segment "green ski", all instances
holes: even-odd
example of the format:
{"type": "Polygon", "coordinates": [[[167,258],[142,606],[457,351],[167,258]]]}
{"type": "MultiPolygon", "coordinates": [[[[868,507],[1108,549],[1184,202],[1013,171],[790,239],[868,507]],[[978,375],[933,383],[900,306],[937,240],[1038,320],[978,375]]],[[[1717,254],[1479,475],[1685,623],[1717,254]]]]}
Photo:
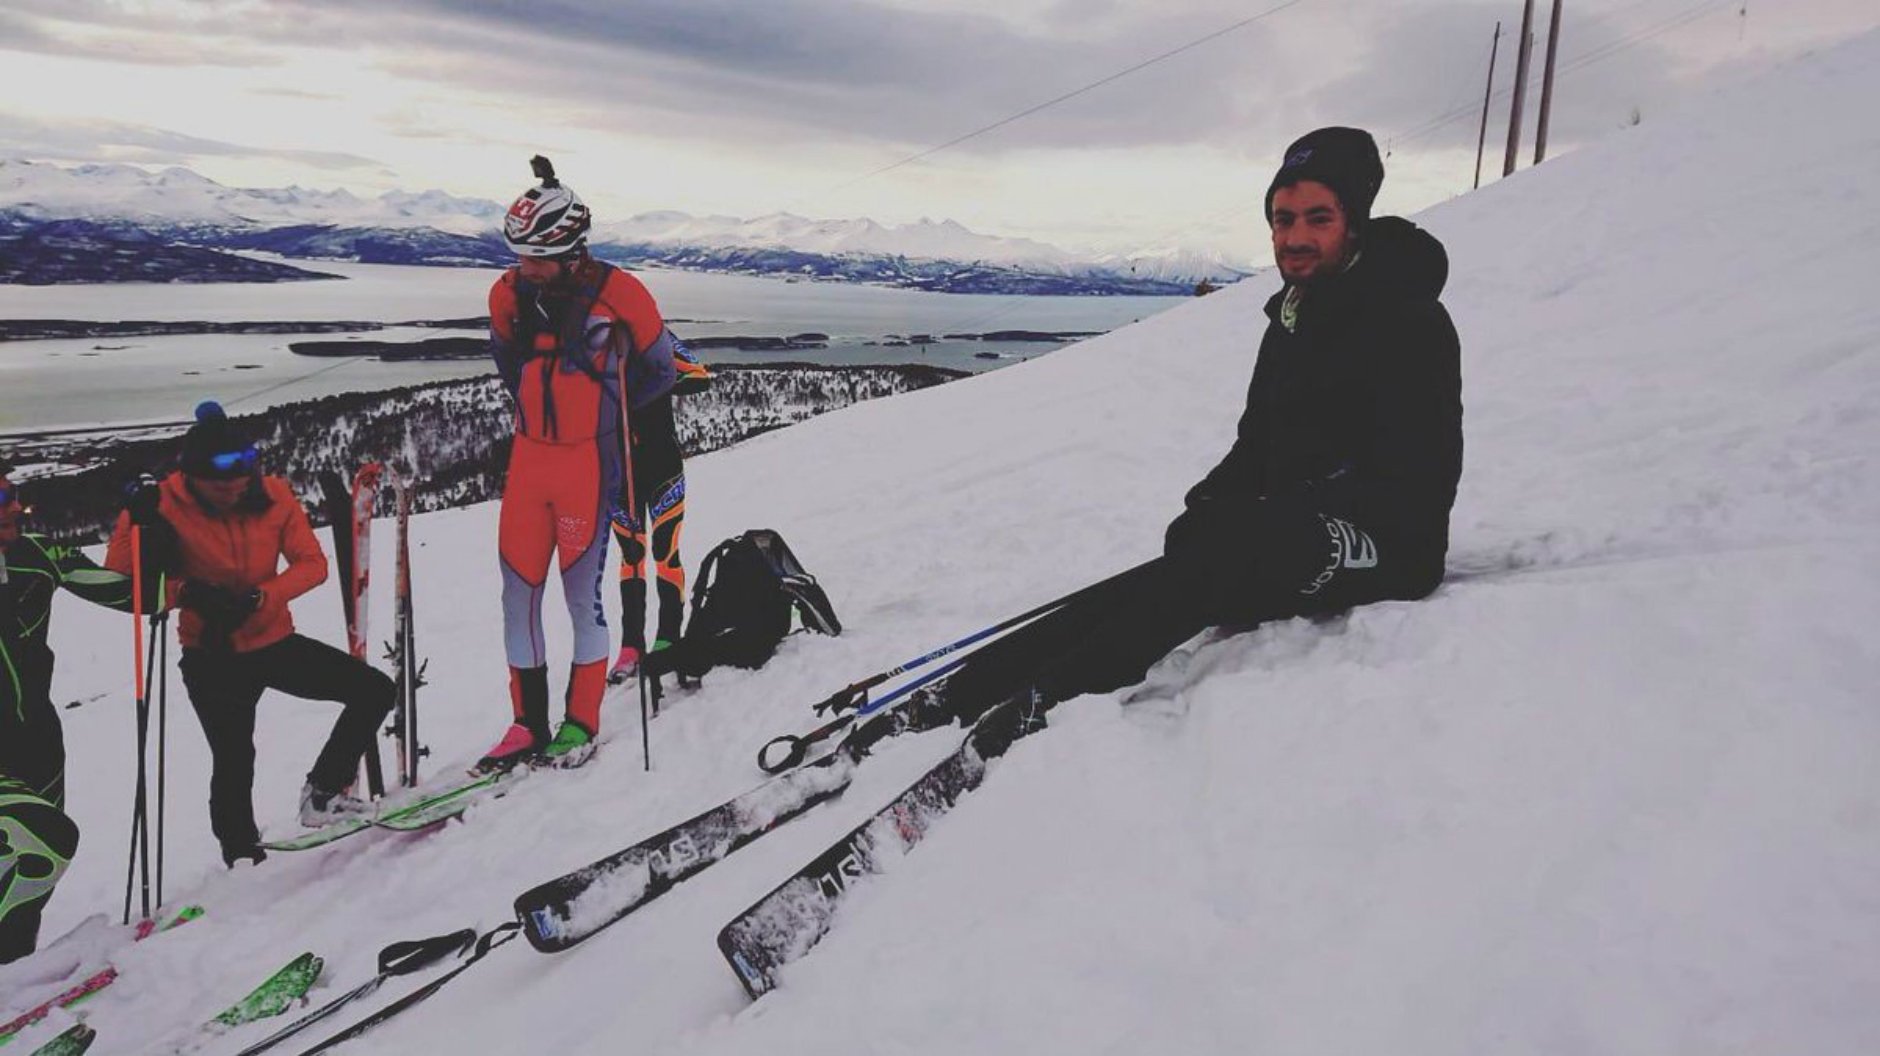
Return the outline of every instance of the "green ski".
{"type": "Polygon", "coordinates": [[[386,810],[373,817],[352,818],[284,839],[264,841],[261,846],[270,851],[298,851],[316,848],[372,828],[413,831],[441,823],[464,812],[485,793],[506,783],[514,774],[474,775],[456,784],[386,810]]]}
{"type": "Polygon", "coordinates": [[[33,1051],[29,1056],[80,1056],[87,1052],[97,1037],[96,1032],[90,1027],[81,1023],[73,1026],[33,1051]]]}
{"type": "MultiPolygon", "coordinates": [[[[0,1024],[0,1046],[5,1046],[21,1031],[45,1018],[53,1008],[69,1008],[90,998],[114,983],[118,976],[117,968],[108,964],[85,977],[75,985],[4,1024],[0,1024]]],[[[132,931],[132,941],[140,942],[154,934],[162,933],[200,918],[206,911],[199,905],[188,905],[167,917],[138,922],[132,931]]]]}
{"type": "Polygon", "coordinates": [[[214,1018],[211,1024],[232,1027],[279,1015],[303,999],[320,976],[324,966],[324,960],[309,951],[295,958],[243,999],[214,1018]]]}
{"type": "Polygon", "coordinates": [[[483,776],[467,784],[431,797],[410,806],[384,814],[373,822],[376,826],[397,831],[413,831],[427,828],[458,816],[490,794],[500,795],[507,791],[507,785],[524,777],[528,771],[519,769],[483,776]]]}

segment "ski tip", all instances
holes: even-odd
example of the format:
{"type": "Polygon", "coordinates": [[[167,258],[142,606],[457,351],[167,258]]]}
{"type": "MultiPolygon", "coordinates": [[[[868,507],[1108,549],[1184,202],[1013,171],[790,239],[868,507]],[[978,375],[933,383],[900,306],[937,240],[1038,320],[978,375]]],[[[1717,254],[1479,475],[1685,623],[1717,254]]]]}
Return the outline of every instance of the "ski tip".
{"type": "Polygon", "coordinates": [[[83,1023],[79,1023],[69,1028],[32,1052],[29,1056],[81,1056],[88,1051],[96,1039],[97,1035],[94,1029],[83,1023]]]}

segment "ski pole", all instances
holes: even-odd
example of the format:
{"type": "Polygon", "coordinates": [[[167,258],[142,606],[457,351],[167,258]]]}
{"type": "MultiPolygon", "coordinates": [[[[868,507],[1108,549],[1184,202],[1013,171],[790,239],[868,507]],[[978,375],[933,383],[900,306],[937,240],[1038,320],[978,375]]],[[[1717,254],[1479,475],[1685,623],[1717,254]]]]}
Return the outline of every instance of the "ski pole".
{"type": "MultiPolygon", "coordinates": [[[[165,851],[167,760],[167,726],[168,640],[167,629],[168,613],[166,609],[151,616],[151,632],[158,655],[156,662],[158,714],[157,806],[156,905],[160,907],[164,904],[163,885],[165,851]]],[[[161,590],[167,594],[167,582],[161,590]]]]}
{"type": "Polygon", "coordinates": [[[476,939],[460,963],[429,982],[375,1011],[358,1022],[302,1052],[299,1056],[317,1056],[362,1035],[378,1025],[432,996],[447,983],[488,955],[490,951],[515,938],[522,928],[521,923],[510,921],[499,925],[476,939]]]}
{"type": "MultiPolygon", "coordinates": [[[[137,870],[139,845],[146,826],[146,769],[148,714],[145,643],[143,622],[144,606],[142,568],[141,525],[131,524],[131,539],[134,691],[137,734],[137,771],[122,923],[129,925],[132,896],[137,870]]],[[[144,902],[144,918],[149,918],[147,881],[144,902]]]]}
{"type": "Polygon", "coordinates": [[[333,1016],[349,1005],[371,995],[392,978],[411,974],[430,967],[451,955],[462,956],[474,947],[479,937],[473,928],[425,939],[393,943],[380,951],[378,963],[378,973],[372,978],[239,1052],[235,1056],[257,1056],[302,1031],[333,1016]]]}
{"type": "MultiPolygon", "coordinates": [[[[632,351],[631,330],[624,348],[617,348],[617,382],[624,481],[625,507],[624,512],[630,537],[640,535],[639,510],[635,485],[627,378],[628,359],[632,351]]],[[[647,678],[643,659],[637,672],[640,702],[644,769],[650,773],[650,732],[647,678]]],[[[611,335],[612,343],[618,343],[620,330],[616,329],[611,335]]],[[[623,611],[621,620],[626,621],[630,615],[623,611]]],[[[643,621],[644,611],[636,615],[643,621]]]]}
{"type": "Polygon", "coordinates": [[[993,636],[1098,593],[1146,567],[1146,562],[1025,612],[1008,618],[956,641],[844,688],[814,706],[813,711],[818,714],[828,711],[839,713],[852,708],[865,715],[883,705],[881,701],[871,705],[867,701],[866,692],[873,687],[993,636]]]}
{"type": "Polygon", "coordinates": [[[639,688],[644,764],[644,770],[650,773],[650,747],[648,701],[648,677],[643,669],[637,673],[639,688]]]}
{"type": "Polygon", "coordinates": [[[803,735],[782,735],[767,743],[758,753],[758,766],[767,774],[777,774],[801,764],[812,747],[841,731],[864,716],[878,712],[911,693],[952,673],[971,659],[973,654],[958,658],[923,676],[899,687],[890,693],[853,712],[846,713],[803,735]],[[775,762],[768,761],[775,747],[782,746],[786,754],[775,762]]]}
{"type": "Polygon", "coordinates": [[[1147,562],[1007,619],[839,690],[813,707],[814,713],[834,712],[838,717],[805,735],[782,735],[767,743],[758,754],[759,767],[767,773],[777,773],[801,763],[813,745],[835,734],[859,717],[879,711],[916,690],[955,671],[971,657],[961,657],[919,679],[904,685],[872,702],[867,697],[868,690],[918,668],[1103,591],[1147,566],[1147,562]],[[769,762],[775,748],[781,746],[786,754],[775,763],[769,762]]]}

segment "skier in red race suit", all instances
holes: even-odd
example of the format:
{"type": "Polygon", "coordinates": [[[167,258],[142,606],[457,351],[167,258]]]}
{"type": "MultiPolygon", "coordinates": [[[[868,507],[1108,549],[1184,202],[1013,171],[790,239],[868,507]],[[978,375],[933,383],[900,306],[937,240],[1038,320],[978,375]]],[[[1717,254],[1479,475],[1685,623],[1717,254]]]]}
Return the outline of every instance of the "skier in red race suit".
{"type": "MultiPolygon", "coordinates": [[[[632,505],[625,502],[624,463],[642,449],[669,448],[673,465],[662,479],[676,478],[677,444],[672,438],[671,396],[682,380],[707,377],[668,328],[650,292],[633,276],[587,254],[591,214],[579,197],[556,178],[548,159],[537,156],[531,163],[541,183],[516,199],[504,219],[504,239],[519,259],[490,290],[491,354],[515,405],[515,432],[499,519],[505,647],[509,668],[513,723],[478,766],[497,771],[540,757],[558,766],[578,766],[591,756],[598,731],[610,643],[601,598],[609,523],[619,523],[628,537],[644,538],[644,509],[661,498],[636,487],[632,505]],[[547,660],[541,611],[552,560],[575,632],[563,723],[550,735],[547,660]],[[631,435],[636,448],[630,454],[622,438],[631,435]]],[[[639,481],[666,467],[634,467],[639,481]]],[[[676,569],[676,528],[670,532],[676,569]]]]}

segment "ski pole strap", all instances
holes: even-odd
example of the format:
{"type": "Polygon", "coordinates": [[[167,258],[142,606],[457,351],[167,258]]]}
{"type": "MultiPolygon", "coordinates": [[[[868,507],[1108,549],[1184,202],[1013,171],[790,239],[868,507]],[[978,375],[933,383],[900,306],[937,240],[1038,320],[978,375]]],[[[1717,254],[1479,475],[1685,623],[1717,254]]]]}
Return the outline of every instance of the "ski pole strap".
{"type": "Polygon", "coordinates": [[[470,954],[460,964],[424,985],[374,1012],[358,1022],[302,1052],[299,1056],[317,1056],[362,1035],[380,1024],[428,998],[447,983],[482,959],[490,950],[516,937],[522,926],[519,922],[508,921],[476,939],[470,954]]]}
{"type": "Polygon", "coordinates": [[[380,952],[378,962],[380,974],[388,976],[404,975],[426,968],[451,955],[461,955],[478,941],[478,934],[474,929],[466,928],[455,932],[423,939],[397,942],[387,946],[380,952]]]}
{"type": "Polygon", "coordinates": [[[802,764],[813,746],[840,732],[858,719],[876,714],[922,687],[946,677],[971,660],[969,655],[957,659],[928,674],[903,685],[875,700],[867,702],[855,710],[803,735],[783,735],[772,739],[758,752],[758,765],[765,773],[774,775],[802,764]],[[783,754],[778,756],[779,747],[783,754]]]}
{"type": "Polygon", "coordinates": [[[802,736],[785,734],[770,740],[758,753],[758,765],[765,773],[775,775],[799,765],[805,760],[811,747],[851,724],[855,719],[855,715],[844,715],[802,736]],[[784,753],[781,758],[776,758],[774,750],[781,746],[784,753]]]}

